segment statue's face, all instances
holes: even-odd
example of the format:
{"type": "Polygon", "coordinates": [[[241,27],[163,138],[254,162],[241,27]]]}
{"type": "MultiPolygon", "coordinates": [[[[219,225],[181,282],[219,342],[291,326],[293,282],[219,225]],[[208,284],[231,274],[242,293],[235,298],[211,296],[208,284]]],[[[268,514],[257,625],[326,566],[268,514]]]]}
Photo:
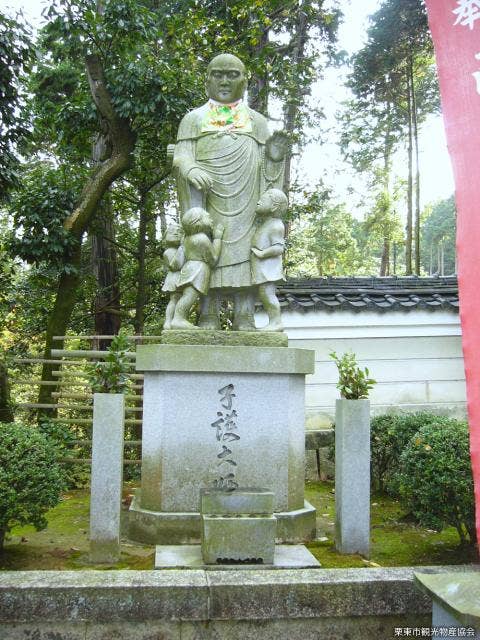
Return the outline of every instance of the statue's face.
{"type": "Polygon", "coordinates": [[[258,202],[256,207],[256,211],[257,215],[268,215],[274,208],[269,192],[265,192],[260,198],[258,202]]]}
{"type": "Polygon", "coordinates": [[[238,101],[243,97],[246,87],[247,80],[243,71],[231,61],[226,61],[220,59],[213,64],[209,70],[206,83],[207,92],[209,97],[221,103],[226,104],[232,103],[238,101]]]}
{"type": "Polygon", "coordinates": [[[166,236],[165,240],[167,243],[179,245],[182,240],[182,231],[181,227],[173,225],[167,228],[166,236]]]}

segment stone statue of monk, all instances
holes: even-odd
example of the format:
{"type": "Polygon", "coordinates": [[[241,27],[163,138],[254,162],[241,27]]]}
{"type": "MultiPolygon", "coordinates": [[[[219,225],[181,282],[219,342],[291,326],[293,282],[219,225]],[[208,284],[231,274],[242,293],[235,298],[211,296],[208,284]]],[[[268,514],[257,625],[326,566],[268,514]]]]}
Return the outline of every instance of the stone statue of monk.
{"type": "Polygon", "coordinates": [[[285,134],[281,131],[270,135],[266,118],[261,114],[249,108],[243,99],[247,84],[246,70],[242,62],[232,54],[220,54],[208,64],[206,86],[209,101],[205,104],[186,114],[180,123],[173,161],[176,176],[181,216],[192,207],[204,207],[212,218],[213,226],[222,225],[224,229],[220,257],[211,275],[209,292],[202,302],[199,326],[212,329],[219,328],[219,304],[222,299],[233,299],[234,307],[233,328],[237,330],[254,330],[254,290],[251,279],[250,260],[256,205],[262,193],[271,187],[282,188],[284,173],[284,158],[288,147],[285,134]]]}

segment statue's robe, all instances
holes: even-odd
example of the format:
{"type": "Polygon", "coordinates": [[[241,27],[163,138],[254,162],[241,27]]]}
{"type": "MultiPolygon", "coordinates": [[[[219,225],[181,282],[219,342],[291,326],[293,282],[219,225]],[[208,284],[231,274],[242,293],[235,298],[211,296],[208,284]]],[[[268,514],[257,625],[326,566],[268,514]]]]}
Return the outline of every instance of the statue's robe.
{"type": "Polygon", "coordinates": [[[181,122],[175,147],[174,160],[181,215],[191,206],[203,206],[210,214],[214,225],[222,224],[225,228],[219,260],[211,275],[210,288],[217,289],[251,287],[250,257],[256,206],[260,196],[268,186],[275,186],[265,180],[265,144],[270,134],[266,117],[245,106],[244,111],[248,114],[243,125],[229,130],[216,129],[209,130],[205,123],[211,104],[207,103],[201,107],[189,112],[181,122]],[[195,167],[199,167],[208,174],[212,181],[212,188],[205,194],[200,193],[187,181],[188,173],[195,167]]]}

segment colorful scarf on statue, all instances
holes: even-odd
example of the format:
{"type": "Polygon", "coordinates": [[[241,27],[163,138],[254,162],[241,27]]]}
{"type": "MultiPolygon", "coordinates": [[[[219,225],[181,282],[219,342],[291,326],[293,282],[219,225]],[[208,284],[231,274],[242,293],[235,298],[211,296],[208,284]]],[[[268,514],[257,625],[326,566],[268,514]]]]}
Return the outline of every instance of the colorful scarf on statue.
{"type": "Polygon", "coordinates": [[[252,132],[251,119],[247,108],[241,99],[238,103],[228,104],[224,104],[211,100],[208,102],[208,110],[204,118],[201,131],[204,132],[232,132],[236,130],[241,130],[245,132],[252,132]]]}

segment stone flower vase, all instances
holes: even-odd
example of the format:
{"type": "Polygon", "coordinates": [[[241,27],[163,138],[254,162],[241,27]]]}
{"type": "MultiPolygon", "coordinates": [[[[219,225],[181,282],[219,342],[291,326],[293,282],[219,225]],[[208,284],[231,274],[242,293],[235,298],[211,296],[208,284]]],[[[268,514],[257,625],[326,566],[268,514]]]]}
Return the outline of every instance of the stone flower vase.
{"type": "Polygon", "coordinates": [[[125,394],[94,393],[92,443],[90,530],[90,561],[96,563],[116,563],[120,555],[120,521],[123,475],[124,416],[125,408],[125,394]]]}
{"type": "Polygon", "coordinates": [[[335,425],[335,504],[336,508],[335,539],[336,549],[341,553],[357,553],[368,558],[370,543],[370,401],[366,399],[343,399],[336,400],[335,425]]]}

